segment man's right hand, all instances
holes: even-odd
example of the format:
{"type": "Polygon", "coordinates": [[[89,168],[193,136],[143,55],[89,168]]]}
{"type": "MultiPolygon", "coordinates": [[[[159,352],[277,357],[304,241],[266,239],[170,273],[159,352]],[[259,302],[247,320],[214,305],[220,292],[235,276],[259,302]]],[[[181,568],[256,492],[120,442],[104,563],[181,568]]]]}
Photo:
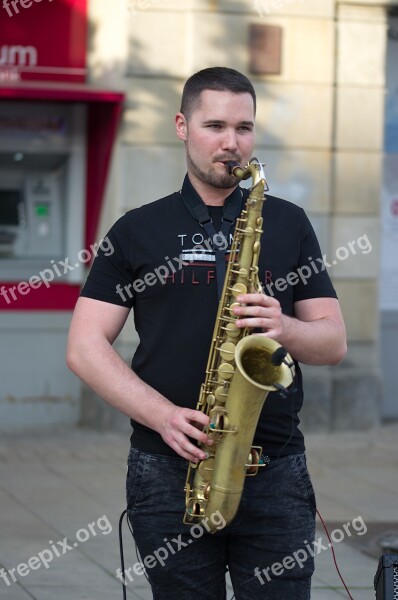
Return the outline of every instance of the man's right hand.
{"type": "Polygon", "coordinates": [[[211,445],[214,441],[201,430],[210,423],[210,418],[203,412],[187,408],[176,406],[171,404],[166,411],[166,417],[160,425],[158,432],[166,443],[178,454],[182,457],[193,462],[197,462],[206,458],[206,453],[194,444],[189,438],[192,438],[204,444],[211,445]]]}

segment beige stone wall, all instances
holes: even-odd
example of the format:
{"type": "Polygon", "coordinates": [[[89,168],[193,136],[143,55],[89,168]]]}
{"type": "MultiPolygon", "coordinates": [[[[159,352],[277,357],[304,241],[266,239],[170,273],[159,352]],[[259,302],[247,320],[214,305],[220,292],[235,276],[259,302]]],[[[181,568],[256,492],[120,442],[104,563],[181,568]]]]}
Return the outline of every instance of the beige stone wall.
{"type": "MultiPolygon", "coordinates": [[[[142,204],[178,187],[184,170],[183,148],[175,136],[174,115],[178,110],[183,81],[191,74],[199,69],[218,64],[234,67],[249,75],[248,28],[251,23],[277,24],[283,27],[282,72],[279,76],[251,77],[259,97],[257,152],[268,164],[268,173],[273,193],[282,194],[300,204],[315,215],[326,216],[330,210],[331,147],[333,118],[334,38],[334,0],[188,0],[118,0],[111,10],[108,0],[93,0],[90,9],[92,23],[91,78],[93,83],[116,86],[126,91],[127,97],[121,140],[120,162],[122,166],[118,212],[142,204]],[[154,178],[147,175],[156,162],[158,176],[154,178]]],[[[320,224],[320,232],[326,236],[326,228],[320,224]]]]}
{"type": "Polygon", "coordinates": [[[336,285],[340,291],[343,309],[346,319],[349,337],[352,342],[376,342],[378,335],[379,220],[383,143],[385,83],[386,14],[383,8],[376,6],[366,6],[343,2],[337,6],[337,46],[335,108],[335,146],[333,176],[333,193],[332,243],[334,247],[356,236],[366,234],[372,243],[372,252],[358,260],[351,259],[339,264],[334,273],[336,285]]]}
{"type": "MultiPolygon", "coordinates": [[[[90,0],[91,32],[89,58],[91,82],[95,85],[108,86],[126,91],[126,103],[117,151],[107,196],[107,206],[101,225],[101,234],[123,212],[178,189],[185,170],[183,146],[175,137],[174,116],[178,109],[183,82],[191,73],[208,66],[225,65],[241,70],[252,79],[258,94],[257,155],[265,160],[272,193],[286,198],[305,208],[314,225],[325,253],[333,257],[337,249],[365,234],[372,243],[372,252],[365,254],[357,253],[335,263],[330,272],[338,291],[347,325],[351,349],[347,364],[354,368],[361,362],[374,365],[378,333],[379,198],[380,194],[383,118],[386,25],[385,6],[396,2],[369,0],[139,0],[90,0]],[[273,76],[252,76],[249,72],[248,27],[252,23],[282,26],[282,74],[273,76]]],[[[325,388],[333,394],[333,382],[325,388]]]]}

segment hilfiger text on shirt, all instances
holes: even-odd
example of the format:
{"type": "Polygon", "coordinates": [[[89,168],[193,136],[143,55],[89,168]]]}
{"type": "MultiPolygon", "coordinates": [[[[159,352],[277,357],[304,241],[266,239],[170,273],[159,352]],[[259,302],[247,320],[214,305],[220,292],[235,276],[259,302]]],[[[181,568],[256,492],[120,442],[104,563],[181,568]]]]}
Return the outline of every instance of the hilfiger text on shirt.
{"type": "MultiPolygon", "coordinates": [[[[183,249],[179,256],[171,257],[165,255],[163,263],[152,271],[147,272],[144,277],[122,287],[119,282],[116,286],[116,293],[121,298],[123,302],[128,302],[127,298],[133,299],[134,292],[139,293],[143,291],[147,286],[153,286],[159,282],[163,285],[170,281],[174,284],[177,280],[175,275],[178,274],[180,283],[184,283],[185,279],[185,271],[183,267],[195,265],[199,266],[208,266],[211,262],[215,263],[214,245],[221,250],[226,250],[228,246],[228,241],[222,233],[217,233],[213,240],[205,239],[201,233],[197,233],[192,236],[192,241],[195,245],[191,248],[183,249]]],[[[187,234],[179,234],[180,244],[183,245],[187,234]]],[[[195,281],[195,273],[191,272],[191,283],[197,284],[201,281],[195,281]]],[[[210,275],[207,281],[208,285],[215,276],[215,269],[212,269],[213,275],[210,275]]]]}

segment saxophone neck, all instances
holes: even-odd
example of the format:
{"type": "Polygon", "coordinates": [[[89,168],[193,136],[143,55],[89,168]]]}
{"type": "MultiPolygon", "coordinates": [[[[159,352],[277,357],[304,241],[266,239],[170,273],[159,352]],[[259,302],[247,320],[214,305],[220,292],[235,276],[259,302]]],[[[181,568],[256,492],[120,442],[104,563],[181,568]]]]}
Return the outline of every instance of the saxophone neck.
{"type": "Polygon", "coordinates": [[[263,165],[257,158],[253,157],[245,167],[242,167],[239,162],[233,161],[229,161],[226,163],[226,167],[229,173],[242,180],[247,180],[250,176],[252,179],[252,184],[251,191],[255,189],[259,185],[263,186],[264,192],[269,190],[267,181],[264,172],[263,165]]]}

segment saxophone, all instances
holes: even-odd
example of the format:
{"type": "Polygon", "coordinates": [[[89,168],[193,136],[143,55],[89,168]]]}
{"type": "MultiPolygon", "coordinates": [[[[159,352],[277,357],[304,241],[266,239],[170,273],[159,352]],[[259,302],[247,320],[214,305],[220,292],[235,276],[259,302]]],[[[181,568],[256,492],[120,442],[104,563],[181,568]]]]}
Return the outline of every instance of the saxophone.
{"type": "Polygon", "coordinates": [[[257,292],[264,293],[258,277],[258,263],[262,230],[262,208],[268,188],[261,163],[253,157],[245,169],[232,160],[226,164],[229,173],[240,179],[253,179],[246,206],[237,220],[207,363],[205,380],[201,387],[197,409],[202,411],[210,417],[210,423],[204,430],[213,441],[213,445],[199,444],[207,457],[197,463],[189,462],[185,486],[186,500],[186,509],[183,521],[186,525],[199,523],[207,516],[206,529],[213,533],[217,529],[208,517],[219,511],[227,525],[234,517],[238,509],[246,475],[257,475],[259,467],[266,466],[261,457],[263,448],[251,446],[264,401],[270,391],[284,391],[292,383],[294,375],[294,364],[289,354],[274,340],[261,335],[249,335],[250,330],[236,327],[237,318],[232,309],[239,304],[236,299],[240,294],[257,292]]]}

